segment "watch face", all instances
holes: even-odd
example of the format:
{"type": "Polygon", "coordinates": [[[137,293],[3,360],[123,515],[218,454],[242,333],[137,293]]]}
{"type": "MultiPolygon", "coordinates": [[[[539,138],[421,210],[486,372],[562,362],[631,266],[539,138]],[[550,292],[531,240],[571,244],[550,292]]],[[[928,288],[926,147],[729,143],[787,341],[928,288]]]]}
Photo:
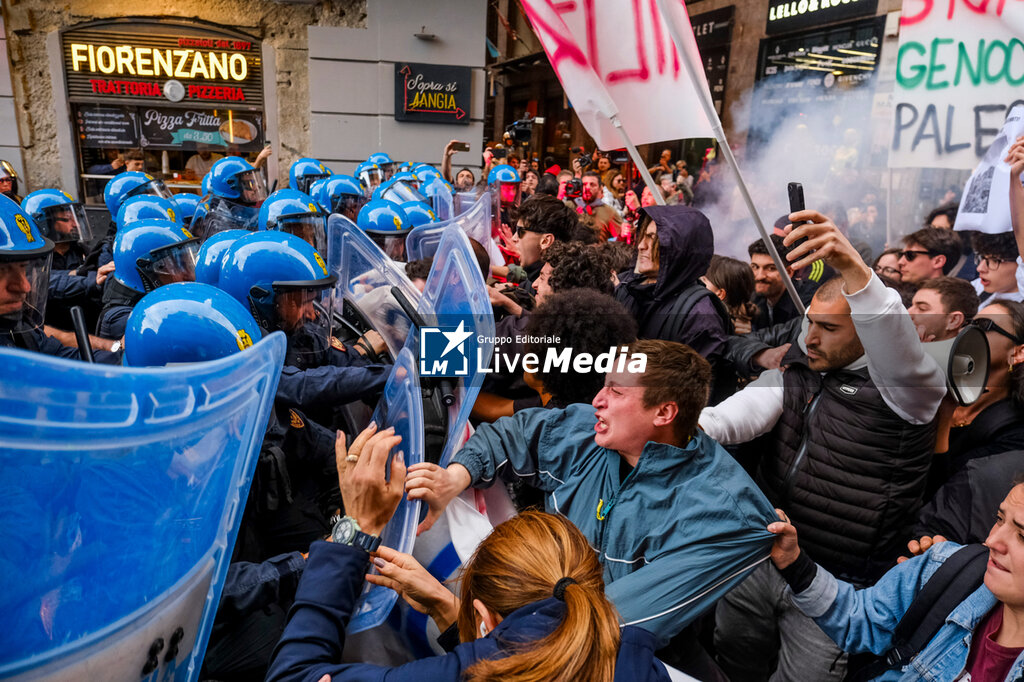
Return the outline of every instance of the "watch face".
{"type": "Polygon", "coordinates": [[[332,539],[335,543],[351,545],[357,531],[357,526],[353,519],[348,517],[344,517],[335,524],[332,534],[332,539]]]}

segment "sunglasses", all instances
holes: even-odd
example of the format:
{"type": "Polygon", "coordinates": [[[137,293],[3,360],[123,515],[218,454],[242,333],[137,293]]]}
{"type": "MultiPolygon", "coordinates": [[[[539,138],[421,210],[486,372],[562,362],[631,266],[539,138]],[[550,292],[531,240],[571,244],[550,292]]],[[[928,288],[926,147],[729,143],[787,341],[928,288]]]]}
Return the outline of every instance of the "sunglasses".
{"type": "Polygon", "coordinates": [[[886,266],[880,266],[874,270],[877,274],[884,275],[888,277],[895,277],[901,273],[897,268],[886,266]]]}
{"type": "Polygon", "coordinates": [[[985,332],[991,331],[1000,334],[1014,342],[1015,345],[1019,345],[1024,344],[1024,340],[999,326],[992,320],[988,318],[976,318],[968,324],[985,332]]]}
{"type": "Polygon", "coordinates": [[[515,231],[516,236],[520,239],[524,237],[527,232],[536,232],[540,234],[544,234],[541,231],[532,229],[528,227],[521,225],[517,225],[515,231]]]}
{"type": "Polygon", "coordinates": [[[926,250],[903,250],[898,253],[898,258],[905,259],[909,262],[913,262],[918,255],[931,255],[931,252],[926,250]]]}

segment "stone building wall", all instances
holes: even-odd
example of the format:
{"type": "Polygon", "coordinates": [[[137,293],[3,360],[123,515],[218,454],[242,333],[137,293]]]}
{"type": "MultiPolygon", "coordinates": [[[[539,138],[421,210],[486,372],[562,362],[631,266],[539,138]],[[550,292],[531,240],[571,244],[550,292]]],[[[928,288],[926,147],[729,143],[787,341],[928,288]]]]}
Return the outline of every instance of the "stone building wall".
{"type": "Polygon", "coordinates": [[[334,26],[366,28],[367,0],[322,0],[310,2],[274,2],[263,0],[152,0],[146,4],[124,0],[80,0],[59,3],[47,0],[3,0],[3,12],[17,120],[28,186],[32,188],[59,185],[63,174],[61,164],[74,163],[74,159],[62,159],[58,147],[59,126],[71,126],[67,111],[57,111],[47,49],[47,35],[84,22],[128,16],[164,17],[181,20],[198,19],[249,33],[275,50],[276,93],[265,93],[269,104],[276,101],[279,139],[272,140],[280,179],[287,183],[287,168],[294,159],[311,154],[308,36],[308,26],[334,26]]]}

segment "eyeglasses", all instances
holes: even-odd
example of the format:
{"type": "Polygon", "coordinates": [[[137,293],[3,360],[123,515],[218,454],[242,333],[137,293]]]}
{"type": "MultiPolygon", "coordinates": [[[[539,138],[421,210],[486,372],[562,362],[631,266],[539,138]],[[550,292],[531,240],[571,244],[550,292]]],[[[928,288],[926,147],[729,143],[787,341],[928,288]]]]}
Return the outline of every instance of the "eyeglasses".
{"type": "Polygon", "coordinates": [[[901,259],[905,259],[909,262],[913,262],[918,255],[931,255],[931,252],[926,250],[903,250],[898,253],[898,257],[901,259]]]}
{"type": "Polygon", "coordinates": [[[1024,340],[999,326],[992,320],[988,318],[974,318],[969,324],[985,332],[992,331],[997,333],[1013,341],[1017,345],[1024,344],[1024,340]]]}
{"type": "Polygon", "coordinates": [[[886,266],[880,266],[875,269],[876,274],[883,275],[889,277],[895,277],[901,273],[897,268],[886,266]]]}
{"type": "Polygon", "coordinates": [[[989,270],[994,270],[1000,267],[1004,263],[1009,261],[993,256],[983,256],[979,254],[975,254],[974,259],[975,266],[980,266],[984,261],[985,267],[989,270]]]}

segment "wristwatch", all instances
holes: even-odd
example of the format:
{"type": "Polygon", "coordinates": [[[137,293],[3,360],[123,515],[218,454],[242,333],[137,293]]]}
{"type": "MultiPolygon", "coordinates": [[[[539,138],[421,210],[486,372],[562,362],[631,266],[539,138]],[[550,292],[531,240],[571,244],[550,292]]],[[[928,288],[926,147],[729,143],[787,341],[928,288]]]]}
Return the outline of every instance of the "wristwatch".
{"type": "Polygon", "coordinates": [[[332,542],[357,547],[369,553],[375,551],[381,543],[381,537],[364,533],[355,519],[346,515],[336,522],[332,531],[332,542]]]}
{"type": "Polygon", "coordinates": [[[119,352],[121,349],[121,344],[120,340],[116,340],[118,341],[114,341],[110,347],[110,352],[119,352]]]}

